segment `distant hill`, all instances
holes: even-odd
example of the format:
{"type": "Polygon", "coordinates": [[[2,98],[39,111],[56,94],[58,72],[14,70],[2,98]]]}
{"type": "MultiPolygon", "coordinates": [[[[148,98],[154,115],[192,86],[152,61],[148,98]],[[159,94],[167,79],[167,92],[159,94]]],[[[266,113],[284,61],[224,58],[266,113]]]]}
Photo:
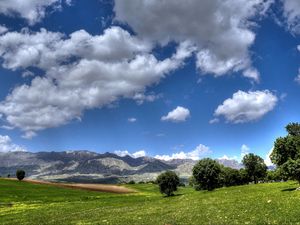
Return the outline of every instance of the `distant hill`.
{"type": "MultiPolygon", "coordinates": [[[[97,183],[113,183],[126,182],[133,180],[137,182],[142,181],[150,181],[155,180],[160,173],[167,170],[173,170],[183,179],[187,179],[192,173],[192,169],[197,161],[191,160],[176,159],[169,161],[164,161],[149,157],[144,157],[134,158],[127,155],[122,157],[112,153],[107,153],[101,154],[88,151],[66,151],[62,152],[40,152],[36,153],[26,152],[14,152],[0,153],[0,176],[6,176],[9,174],[14,175],[17,169],[25,169],[28,178],[58,181],[80,182],[97,183]]],[[[236,160],[217,160],[223,165],[238,169],[242,167],[236,160]]]]}

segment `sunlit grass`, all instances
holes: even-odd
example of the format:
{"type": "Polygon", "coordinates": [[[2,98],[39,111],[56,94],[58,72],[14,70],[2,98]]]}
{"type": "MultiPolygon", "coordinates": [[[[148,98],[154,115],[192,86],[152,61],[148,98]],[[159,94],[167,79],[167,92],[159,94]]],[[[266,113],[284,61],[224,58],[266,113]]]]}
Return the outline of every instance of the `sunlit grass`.
{"type": "Polygon", "coordinates": [[[176,196],[167,198],[162,196],[155,185],[145,184],[127,185],[131,188],[137,189],[138,193],[122,195],[61,188],[45,185],[33,184],[22,182],[6,180],[0,180],[0,224],[103,224],[156,224],[229,224],[300,224],[299,204],[300,200],[300,192],[292,190],[298,186],[294,182],[251,185],[217,189],[212,192],[202,191],[198,192],[190,188],[180,188],[176,196]]]}

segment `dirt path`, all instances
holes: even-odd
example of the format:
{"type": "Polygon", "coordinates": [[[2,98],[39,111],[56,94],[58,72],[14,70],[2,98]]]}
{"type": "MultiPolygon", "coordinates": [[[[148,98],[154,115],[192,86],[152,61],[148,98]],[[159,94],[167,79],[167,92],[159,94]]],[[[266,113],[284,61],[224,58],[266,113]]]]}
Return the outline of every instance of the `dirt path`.
{"type": "Polygon", "coordinates": [[[37,184],[44,184],[51,185],[59,187],[63,187],[68,188],[86,190],[94,191],[105,192],[122,194],[133,193],[137,191],[124,187],[115,185],[97,184],[88,184],[76,183],[72,184],[68,183],[59,183],[36,180],[25,179],[22,181],[37,184]]]}

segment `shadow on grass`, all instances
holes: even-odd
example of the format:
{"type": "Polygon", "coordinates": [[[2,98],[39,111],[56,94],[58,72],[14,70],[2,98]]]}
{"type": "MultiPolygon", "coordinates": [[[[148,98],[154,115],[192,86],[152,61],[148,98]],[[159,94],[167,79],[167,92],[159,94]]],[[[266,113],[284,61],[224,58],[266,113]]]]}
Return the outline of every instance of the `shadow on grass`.
{"type": "Polygon", "coordinates": [[[165,198],[169,198],[173,197],[182,196],[184,194],[174,194],[170,196],[162,196],[165,198]]]}
{"type": "Polygon", "coordinates": [[[286,189],[280,190],[284,192],[288,191],[291,192],[289,191],[294,191],[298,188],[288,188],[286,189]]]}

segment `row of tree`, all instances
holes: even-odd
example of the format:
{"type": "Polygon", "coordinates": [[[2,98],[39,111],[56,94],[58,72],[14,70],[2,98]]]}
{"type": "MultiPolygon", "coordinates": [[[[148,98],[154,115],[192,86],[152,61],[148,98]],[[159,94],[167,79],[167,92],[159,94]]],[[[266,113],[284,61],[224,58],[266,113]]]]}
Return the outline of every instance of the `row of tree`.
{"type": "MultiPolygon", "coordinates": [[[[248,184],[250,182],[258,183],[259,180],[264,180],[267,176],[267,167],[264,162],[264,160],[260,157],[251,153],[244,156],[242,161],[245,168],[239,170],[227,167],[220,164],[215,160],[207,158],[201,160],[194,166],[193,171],[193,175],[190,179],[189,184],[197,190],[208,190],[210,191],[220,187],[226,186],[227,187],[231,186],[248,184]]],[[[158,176],[157,181],[161,192],[169,196],[173,194],[180,182],[179,178],[176,173],[171,171],[168,171],[158,176]]]]}
{"type": "MultiPolygon", "coordinates": [[[[251,153],[244,156],[242,162],[245,168],[238,170],[220,165],[217,161],[207,158],[201,160],[193,167],[193,175],[190,179],[190,185],[194,186],[197,190],[212,190],[219,187],[248,184],[250,182],[258,183],[260,181],[275,181],[293,179],[291,180],[296,180],[300,183],[300,123],[291,123],[286,126],[287,136],[277,138],[274,144],[273,150],[270,156],[271,161],[277,166],[276,170],[268,171],[263,159],[260,157],[251,153]]],[[[179,177],[173,172],[169,171],[160,175],[157,180],[161,192],[171,196],[175,190],[176,191],[179,184],[179,177]]]]}

